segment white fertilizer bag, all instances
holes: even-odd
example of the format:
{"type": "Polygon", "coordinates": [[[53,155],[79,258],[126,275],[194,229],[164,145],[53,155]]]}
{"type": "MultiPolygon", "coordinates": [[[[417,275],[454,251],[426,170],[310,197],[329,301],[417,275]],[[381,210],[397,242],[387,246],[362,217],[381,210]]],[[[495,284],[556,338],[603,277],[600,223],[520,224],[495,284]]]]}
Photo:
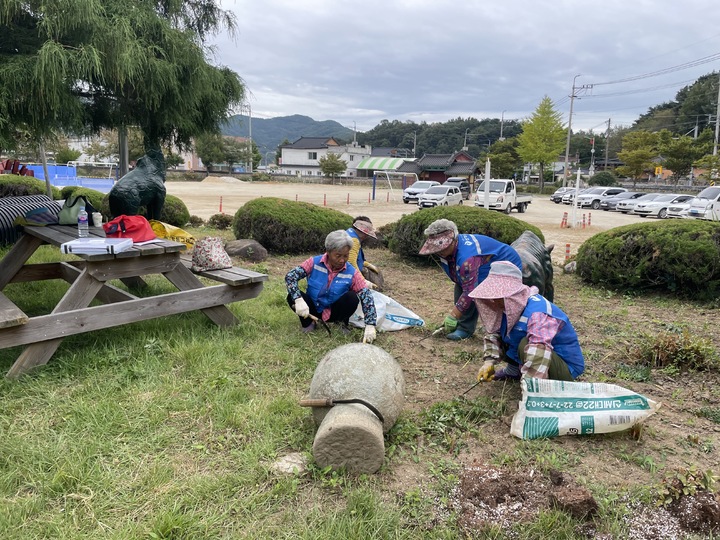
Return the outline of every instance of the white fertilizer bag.
{"type": "Polygon", "coordinates": [[[524,377],[521,381],[522,399],[519,404],[519,409],[513,418],[510,431],[512,435],[524,439],[532,439],[565,435],[580,435],[612,432],[625,430],[643,421],[658,410],[661,404],[617,385],[600,383],[568,382],[524,377]]]}
{"type": "MultiPolygon", "coordinates": [[[[371,290],[377,314],[377,321],[376,330],[385,332],[401,330],[416,326],[424,326],[424,321],[419,316],[393,299],[375,290],[371,290]]],[[[349,318],[349,324],[356,327],[363,328],[365,325],[361,304],[358,307],[353,315],[349,318]]]]}

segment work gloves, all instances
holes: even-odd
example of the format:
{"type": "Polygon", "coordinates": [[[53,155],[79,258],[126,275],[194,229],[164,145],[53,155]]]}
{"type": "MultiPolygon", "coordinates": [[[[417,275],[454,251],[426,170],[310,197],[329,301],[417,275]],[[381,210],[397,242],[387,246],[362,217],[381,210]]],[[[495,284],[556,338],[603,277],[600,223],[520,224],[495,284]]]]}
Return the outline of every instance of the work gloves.
{"type": "Polygon", "coordinates": [[[305,318],[309,316],[310,314],[309,308],[307,304],[304,299],[301,297],[295,300],[294,306],[294,310],[299,317],[305,318]]]}
{"type": "Polygon", "coordinates": [[[366,325],[365,327],[363,339],[363,343],[369,343],[369,344],[373,343],[376,338],[376,330],[375,326],[371,325],[366,325]]]}
{"type": "Polygon", "coordinates": [[[445,317],[443,324],[446,333],[451,333],[457,329],[458,322],[456,318],[451,315],[445,317]]]}
{"type": "Polygon", "coordinates": [[[494,363],[486,360],[480,368],[477,375],[477,381],[480,382],[491,381],[494,379],[495,367],[494,363]]]}

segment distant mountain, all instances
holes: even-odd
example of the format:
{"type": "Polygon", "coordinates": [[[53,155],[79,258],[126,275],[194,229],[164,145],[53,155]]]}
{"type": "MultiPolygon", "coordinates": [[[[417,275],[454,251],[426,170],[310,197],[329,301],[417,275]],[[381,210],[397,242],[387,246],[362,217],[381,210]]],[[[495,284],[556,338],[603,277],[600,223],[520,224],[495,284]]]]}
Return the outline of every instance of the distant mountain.
{"type": "MultiPolygon", "coordinates": [[[[309,117],[301,115],[293,115],[266,119],[252,117],[252,138],[263,157],[266,152],[273,151],[286,139],[291,143],[302,137],[333,137],[349,143],[353,138],[353,130],[345,127],[335,121],[316,121],[309,117]]],[[[247,115],[233,115],[221,128],[222,135],[249,137],[249,120],[247,115]]]]}

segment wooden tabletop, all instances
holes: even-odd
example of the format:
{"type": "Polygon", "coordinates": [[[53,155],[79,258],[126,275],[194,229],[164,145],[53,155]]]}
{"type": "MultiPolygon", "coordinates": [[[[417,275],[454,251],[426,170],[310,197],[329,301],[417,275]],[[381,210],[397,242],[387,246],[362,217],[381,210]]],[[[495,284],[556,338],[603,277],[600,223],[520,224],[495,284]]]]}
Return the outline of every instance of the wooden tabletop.
{"type": "MultiPolygon", "coordinates": [[[[72,254],[87,261],[98,261],[116,258],[118,259],[177,252],[181,252],[186,250],[185,244],[158,238],[152,242],[140,245],[134,244],[132,248],[115,254],[72,254]]],[[[78,239],[78,231],[76,226],[70,225],[50,225],[46,226],[24,226],[24,233],[37,238],[48,244],[60,247],[63,243],[78,239]]],[[[89,227],[89,237],[98,237],[102,238],[106,236],[102,227],[89,227]]]]}

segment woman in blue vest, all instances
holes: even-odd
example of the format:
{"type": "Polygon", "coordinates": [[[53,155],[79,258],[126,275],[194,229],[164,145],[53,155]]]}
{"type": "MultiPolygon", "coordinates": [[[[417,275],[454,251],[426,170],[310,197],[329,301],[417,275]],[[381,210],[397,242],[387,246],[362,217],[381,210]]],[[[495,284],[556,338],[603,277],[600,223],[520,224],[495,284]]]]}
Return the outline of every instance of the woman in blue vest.
{"type": "Polygon", "coordinates": [[[356,310],[358,303],[361,303],[365,324],[364,342],[372,343],[377,335],[375,327],[377,319],[373,298],[361,273],[347,261],[352,245],[352,240],[345,230],[336,230],[327,235],[325,242],[326,253],[309,258],[286,274],[285,279],[288,292],[287,302],[299,317],[303,332],[309,332],[315,329],[315,318],[327,322],[339,322],[344,330],[348,332],[347,326],[350,318],[356,310]],[[297,283],[303,279],[307,279],[307,292],[300,291],[297,283]]]}
{"type": "Polygon", "coordinates": [[[475,304],[468,294],[487,277],[491,262],[500,261],[509,261],[522,271],[522,263],[520,257],[514,248],[487,236],[476,234],[459,234],[455,223],[446,219],[440,219],[430,224],[424,232],[427,238],[419,253],[423,255],[437,254],[440,258],[440,265],[454,284],[454,305],[449,315],[445,318],[444,325],[447,339],[458,340],[469,338],[475,330],[478,316],[475,304]]]}
{"type": "Polygon", "coordinates": [[[485,329],[483,357],[484,362],[478,373],[477,381],[519,379],[523,376],[568,381],[576,379],[584,370],[584,360],[577,334],[565,313],[555,305],[539,294],[536,286],[529,287],[522,283],[522,272],[513,264],[503,261],[492,263],[489,275],[469,296],[476,301],[480,320],[485,329]],[[501,359],[507,362],[507,367],[496,370],[495,366],[501,359]]]}

